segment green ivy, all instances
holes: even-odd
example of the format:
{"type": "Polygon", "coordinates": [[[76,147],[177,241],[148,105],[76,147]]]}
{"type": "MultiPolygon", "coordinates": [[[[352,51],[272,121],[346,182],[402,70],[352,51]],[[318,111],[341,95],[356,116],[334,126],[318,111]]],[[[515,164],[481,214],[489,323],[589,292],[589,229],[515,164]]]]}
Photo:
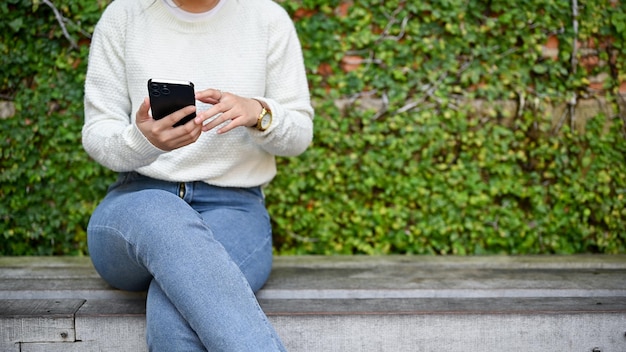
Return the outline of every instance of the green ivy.
{"type": "MultiPolygon", "coordinates": [[[[571,1],[525,0],[512,3],[502,0],[480,1],[443,0],[415,1],[281,0],[280,4],[292,15],[300,36],[316,115],[314,141],[308,151],[298,158],[279,158],[279,174],[266,190],[268,207],[273,221],[277,254],[433,254],[626,253],[626,103],[619,87],[626,86],[626,1],[596,0],[579,5],[576,17],[571,1]],[[582,113],[581,101],[595,99],[600,108],[590,116],[582,113]],[[547,52],[550,41],[558,43],[556,51],[547,52]]],[[[89,159],[80,144],[83,90],[90,35],[108,0],[6,0],[0,3],[0,62],[1,66],[0,99],[14,103],[17,115],[0,120],[3,136],[0,140],[0,255],[87,254],[85,229],[89,216],[115,176],[89,159]]]]}
{"type": "Polygon", "coordinates": [[[0,23],[2,80],[0,86],[1,99],[14,101],[17,112],[16,116],[0,120],[3,137],[0,141],[1,170],[0,183],[0,254],[23,255],[86,254],[86,225],[89,217],[113,176],[89,159],[79,143],[83,117],[83,90],[89,41],[87,35],[91,32],[105,5],[104,1],[53,1],[54,5],[67,20],[64,24],[71,37],[66,38],[51,8],[39,1],[9,0],[0,3],[0,12],[6,20],[0,23]]]}
{"type": "Polygon", "coordinates": [[[626,232],[626,154],[624,106],[616,89],[624,82],[625,2],[596,1],[584,3],[575,18],[571,2],[531,0],[514,3],[503,1],[475,2],[443,0],[430,2],[377,1],[282,1],[295,19],[305,52],[316,112],[316,137],[310,149],[298,159],[280,159],[280,174],[267,191],[280,253],[352,254],[421,253],[437,254],[530,253],[624,253],[626,232]],[[577,113],[551,113],[549,108],[596,96],[603,99],[603,111],[585,123],[577,120],[577,113]],[[603,92],[589,90],[590,78],[605,74],[603,92]],[[558,54],[544,55],[544,47],[551,36],[558,40],[558,54]],[[595,56],[604,64],[584,67],[585,58],[595,56]],[[383,105],[368,111],[367,100],[374,97],[383,105]],[[347,97],[353,102],[347,107],[337,107],[335,100],[347,97]],[[587,40],[596,43],[583,52],[580,43],[587,40]],[[345,66],[345,58],[361,63],[349,68],[345,66]],[[516,109],[503,108],[505,101],[513,101],[516,109]],[[477,108],[475,101],[484,102],[484,108],[477,108]],[[571,65],[574,54],[579,64],[571,65]]]}

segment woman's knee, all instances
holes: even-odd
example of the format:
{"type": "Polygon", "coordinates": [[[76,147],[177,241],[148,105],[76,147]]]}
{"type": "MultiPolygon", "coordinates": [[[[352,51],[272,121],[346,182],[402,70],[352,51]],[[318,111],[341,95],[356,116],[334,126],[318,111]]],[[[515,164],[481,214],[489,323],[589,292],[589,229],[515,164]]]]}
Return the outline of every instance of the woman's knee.
{"type": "Polygon", "coordinates": [[[134,254],[131,245],[119,232],[112,228],[96,225],[92,225],[88,230],[88,244],[90,256],[94,267],[101,277],[111,285],[117,288],[130,291],[139,291],[146,290],[151,279],[151,275],[134,254]]]}

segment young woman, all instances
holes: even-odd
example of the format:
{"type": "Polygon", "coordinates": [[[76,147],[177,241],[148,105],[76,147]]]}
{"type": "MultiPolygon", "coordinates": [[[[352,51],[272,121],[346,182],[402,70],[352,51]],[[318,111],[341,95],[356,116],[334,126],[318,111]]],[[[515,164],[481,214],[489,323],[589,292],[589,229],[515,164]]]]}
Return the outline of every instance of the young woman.
{"type": "Polygon", "coordinates": [[[83,129],[83,147],[96,161],[120,174],[92,216],[88,228],[89,251],[95,268],[108,283],[123,290],[148,290],[147,309],[147,341],[150,351],[284,351],[282,343],[257,302],[254,293],[263,286],[271,270],[272,256],[271,227],[261,188],[276,175],[275,156],[295,156],[303,152],[312,141],[313,115],[300,46],[292,21],[281,7],[270,0],[115,0],[104,11],[93,35],[85,87],[85,121],[83,129]],[[195,85],[196,107],[188,106],[158,120],[152,119],[147,83],[151,77],[190,81],[195,85]],[[181,126],[172,127],[178,120],[193,112],[198,113],[195,119],[181,126]]]}

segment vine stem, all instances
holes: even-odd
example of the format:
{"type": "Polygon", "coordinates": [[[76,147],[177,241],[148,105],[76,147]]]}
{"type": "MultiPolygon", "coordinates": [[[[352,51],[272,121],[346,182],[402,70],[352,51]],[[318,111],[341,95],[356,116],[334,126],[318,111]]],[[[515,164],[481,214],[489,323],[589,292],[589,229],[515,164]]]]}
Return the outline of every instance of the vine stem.
{"type": "MultiPolygon", "coordinates": [[[[578,63],[577,54],[578,25],[578,5],[577,0],[572,0],[572,21],[574,33],[572,54],[571,61],[572,74],[575,75],[577,70],[578,63]]],[[[571,122],[571,128],[574,129],[575,117],[575,110],[577,102],[577,98],[576,93],[574,93],[569,103],[570,116],[571,122]]]]}
{"type": "Polygon", "coordinates": [[[78,48],[76,42],[72,39],[67,30],[65,24],[65,19],[63,16],[53,3],[49,0],[42,0],[42,2],[51,8],[57,20],[57,21],[61,27],[63,34],[68,40],[70,44],[73,49],[77,49],[78,48]]]}
{"type": "Polygon", "coordinates": [[[574,33],[572,54],[571,61],[572,73],[575,74],[577,70],[578,59],[577,58],[577,51],[578,25],[578,5],[577,0],[572,0],[573,27],[574,33]]]}
{"type": "MultiPolygon", "coordinates": [[[[574,75],[576,74],[578,62],[577,55],[578,23],[578,5],[577,0],[572,0],[572,24],[574,32],[572,49],[571,62],[570,60],[571,68],[571,74],[574,75]]],[[[553,130],[553,133],[557,133],[559,131],[569,114],[570,120],[570,125],[571,129],[574,129],[574,125],[576,120],[575,116],[575,112],[577,101],[577,95],[574,91],[571,98],[567,103],[567,107],[563,113],[557,124],[553,130]]]]}

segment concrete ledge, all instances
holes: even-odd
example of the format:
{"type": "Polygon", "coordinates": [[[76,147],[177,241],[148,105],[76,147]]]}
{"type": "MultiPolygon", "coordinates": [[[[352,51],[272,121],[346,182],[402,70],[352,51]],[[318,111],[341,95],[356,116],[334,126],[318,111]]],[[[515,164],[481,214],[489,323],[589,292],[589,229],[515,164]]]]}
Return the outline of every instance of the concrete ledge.
{"type": "MultiPolygon", "coordinates": [[[[523,351],[534,350],[565,351],[626,351],[626,256],[424,257],[391,256],[387,257],[276,257],[271,279],[257,297],[290,351],[523,351]]],[[[88,258],[2,257],[0,261],[0,351],[14,352],[21,351],[145,351],[145,294],[122,292],[111,288],[98,277],[88,258]]]]}

